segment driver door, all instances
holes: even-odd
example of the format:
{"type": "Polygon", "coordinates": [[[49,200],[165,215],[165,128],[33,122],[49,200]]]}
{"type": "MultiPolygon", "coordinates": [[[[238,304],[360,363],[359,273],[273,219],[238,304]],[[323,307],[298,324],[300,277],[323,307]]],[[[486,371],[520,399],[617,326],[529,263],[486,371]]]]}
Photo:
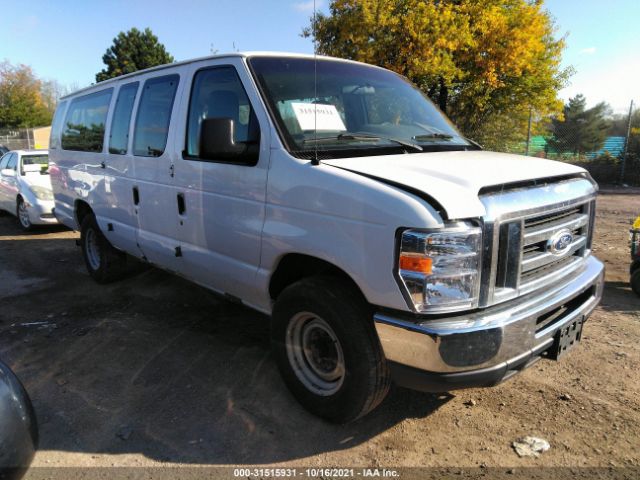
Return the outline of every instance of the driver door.
{"type": "Polygon", "coordinates": [[[259,267],[262,229],[265,213],[266,185],[270,151],[270,140],[266,112],[256,107],[260,102],[247,71],[240,59],[221,59],[193,64],[185,82],[186,93],[182,98],[182,114],[174,139],[175,174],[172,180],[173,192],[171,209],[167,209],[167,217],[172,210],[179,245],[182,253],[180,271],[186,276],[207,287],[245,299],[252,299],[256,287],[255,277],[259,267]],[[228,118],[234,121],[234,140],[239,143],[251,141],[256,150],[256,155],[250,159],[200,158],[199,151],[200,128],[204,118],[228,118]]]}

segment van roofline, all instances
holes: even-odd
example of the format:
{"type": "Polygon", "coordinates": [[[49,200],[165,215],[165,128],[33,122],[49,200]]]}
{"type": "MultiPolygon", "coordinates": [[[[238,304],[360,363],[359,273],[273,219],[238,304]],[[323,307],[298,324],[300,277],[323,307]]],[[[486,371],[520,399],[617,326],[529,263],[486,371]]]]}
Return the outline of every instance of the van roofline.
{"type": "Polygon", "coordinates": [[[160,65],[111,78],[88,86],[77,90],[64,96],[60,97],[60,101],[74,97],[81,93],[112,84],[121,80],[147,73],[203,61],[224,58],[247,58],[256,56],[279,57],[304,58],[312,59],[314,58],[331,60],[365,65],[376,68],[382,68],[376,66],[357,61],[330,56],[287,52],[265,51],[248,51],[244,52],[234,52],[222,54],[209,55],[167,64],[160,65]]]}

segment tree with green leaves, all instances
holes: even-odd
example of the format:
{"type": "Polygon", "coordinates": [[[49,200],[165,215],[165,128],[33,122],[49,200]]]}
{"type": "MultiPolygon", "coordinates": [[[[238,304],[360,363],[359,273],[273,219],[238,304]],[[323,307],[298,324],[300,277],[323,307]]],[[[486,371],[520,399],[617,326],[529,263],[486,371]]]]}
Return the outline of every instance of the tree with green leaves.
{"type": "Polygon", "coordinates": [[[102,57],[103,62],[107,67],[95,75],[98,82],[122,75],[151,67],[174,62],[174,58],[167,51],[165,47],[152,32],[148,27],[142,32],[135,27],[126,32],[120,32],[117,37],[113,39],[113,44],[102,57]]]}
{"type": "Polygon", "coordinates": [[[548,142],[549,148],[559,153],[570,153],[578,156],[585,153],[597,151],[601,149],[607,136],[611,124],[607,119],[610,109],[606,103],[600,103],[591,108],[586,108],[586,98],[580,94],[570,99],[564,107],[562,117],[553,118],[551,124],[552,137],[548,142]]]}
{"type": "Polygon", "coordinates": [[[434,100],[444,112],[448,114],[467,136],[485,143],[491,140],[495,131],[503,131],[508,123],[513,123],[506,131],[526,131],[530,108],[540,117],[559,112],[563,106],[556,93],[565,85],[572,70],[560,67],[561,55],[565,45],[564,38],[556,38],[556,28],[553,19],[543,7],[542,0],[332,0],[329,15],[319,14],[303,32],[303,36],[315,36],[319,53],[375,64],[395,71],[409,78],[434,100]]]}
{"type": "Polygon", "coordinates": [[[0,67],[0,128],[23,128],[45,126],[50,124],[55,104],[46,94],[45,84],[37,77],[28,65],[13,65],[8,62],[1,62],[0,67]]]}
{"type": "MultiPolygon", "coordinates": [[[[628,128],[629,120],[628,112],[620,113],[615,114],[611,117],[610,124],[611,125],[608,134],[612,136],[626,136],[628,128]]],[[[631,118],[631,122],[632,134],[634,134],[634,129],[636,134],[640,133],[640,108],[635,108],[632,113],[631,118]]]]}

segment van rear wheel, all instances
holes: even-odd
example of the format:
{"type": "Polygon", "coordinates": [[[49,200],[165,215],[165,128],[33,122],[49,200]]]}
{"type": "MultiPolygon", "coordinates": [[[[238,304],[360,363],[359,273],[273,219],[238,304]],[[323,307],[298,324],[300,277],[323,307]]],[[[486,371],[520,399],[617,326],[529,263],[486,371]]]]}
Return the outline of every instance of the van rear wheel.
{"type": "Polygon", "coordinates": [[[94,215],[89,213],[82,221],[81,230],[81,243],[82,251],[86,267],[91,277],[98,283],[109,283],[120,279],[127,275],[127,259],[126,254],[114,248],[104,236],[100,230],[94,215]]]}
{"type": "Polygon", "coordinates": [[[301,280],[286,288],[279,296],[274,307],[272,322],[272,346],[281,375],[293,395],[309,412],[336,423],[346,423],[360,418],[378,406],[387,395],[390,384],[389,371],[372,320],[372,311],[360,293],[348,282],[338,277],[318,276],[301,280]]]}

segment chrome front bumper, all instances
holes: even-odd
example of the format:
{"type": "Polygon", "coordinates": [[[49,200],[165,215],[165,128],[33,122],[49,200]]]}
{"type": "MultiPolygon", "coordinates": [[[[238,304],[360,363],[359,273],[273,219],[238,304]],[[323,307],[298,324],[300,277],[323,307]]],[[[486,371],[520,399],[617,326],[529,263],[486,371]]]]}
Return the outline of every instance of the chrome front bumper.
{"type": "Polygon", "coordinates": [[[470,313],[430,320],[423,317],[403,318],[380,313],[374,316],[375,326],[385,354],[397,383],[426,391],[444,391],[456,388],[492,385],[531,364],[553,345],[556,332],[571,323],[589,316],[601,299],[604,281],[604,265],[591,255],[585,261],[583,266],[557,284],[499,305],[470,313]]]}

